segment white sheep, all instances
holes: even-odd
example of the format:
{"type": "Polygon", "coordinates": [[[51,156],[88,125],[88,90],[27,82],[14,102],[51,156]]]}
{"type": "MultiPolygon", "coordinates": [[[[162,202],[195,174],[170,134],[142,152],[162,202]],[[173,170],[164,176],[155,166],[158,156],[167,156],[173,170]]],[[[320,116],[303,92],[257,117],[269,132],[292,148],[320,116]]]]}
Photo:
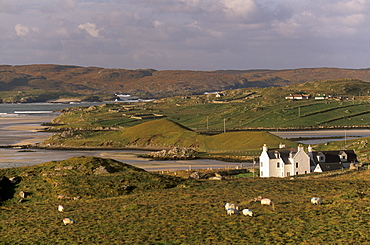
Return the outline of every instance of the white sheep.
{"type": "Polygon", "coordinates": [[[226,203],[225,206],[225,210],[232,209],[239,210],[239,209],[238,205],[237,205],[233,203],[226,203]]]}
{"type": "Polygon", "coordinates": [[[322,199],[318,197],[315,197],[311,198],[311,204],[316,205],[321,205],[322,203],[322,199]]]}
{"type": "Polygon", "coordinates": [[[253,216],[253,212],[249,209],[243,209],[242,211],[243,215],[248,216],[254,217],[253,216]]]}
{"type": "Polygon", "coordinates": [[[262,206],[263,205],[272,205],[273,203],[271,199],[265,198],[263,198],[260,200],[262,206]]]}
{"type": "Polygon", "coordinates": [[[64,225],[73,224],[74,222],[72,219],[68,218],[64,218],[63,221],[64,225]]]}
{"type": "Polygon", "coordinates": [[[227,214],[230,215],[234,214],[238,214],[240,212],[238,210],[233,208],[229,208],[228,210],[227,208],[227,214]]]}
{"type": "Polygon", "coordinates": [[[58,206],[58,211],[61,212],[65,211],[64,210],[64,207],[61,205],[58,206]]]}

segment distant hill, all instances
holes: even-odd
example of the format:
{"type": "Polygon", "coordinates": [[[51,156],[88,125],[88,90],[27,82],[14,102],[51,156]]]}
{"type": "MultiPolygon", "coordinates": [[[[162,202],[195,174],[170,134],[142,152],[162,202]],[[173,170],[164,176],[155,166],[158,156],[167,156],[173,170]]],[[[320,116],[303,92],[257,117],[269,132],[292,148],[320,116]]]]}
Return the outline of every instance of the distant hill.
{"type": "Polygon", "coordinates": [[[41,64],[43,65],[26,65],[16,66],[4,65],[0,66],[0,98],[5,102],[23,102],[44,101],[48,99],[70,96],[90,96],[86,99],[95,100],[92,96],[97,95],[119,93],[128,93],[145,98],[156,98],[180,95],[200,94],[209,91],[215,91],[241,88],[283,86],[312,81],[331,79],[359,79],[370,83],[370,69],[309,68],[280,70],[229,70],[207,71],[169,70],[158,71],[153,69],[128,70],[124,69],[108,69],[97,67],[86,67],[62,65],[41,64]],[[21,94],[3,93],[7,91],[20,92],[21,94]],[[28,93],[25,91],[33,91],[28,93]]]}

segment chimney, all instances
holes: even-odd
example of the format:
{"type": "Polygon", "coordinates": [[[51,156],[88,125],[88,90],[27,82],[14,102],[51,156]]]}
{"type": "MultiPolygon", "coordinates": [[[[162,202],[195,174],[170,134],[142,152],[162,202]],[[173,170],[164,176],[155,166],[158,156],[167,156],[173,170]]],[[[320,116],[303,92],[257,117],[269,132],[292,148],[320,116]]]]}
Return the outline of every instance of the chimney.
{"type": "Polygon", "coordinates": [[[310,144],[308,147],[308,152],[312,152],[312,146],[310,144]]]}
{"type": "Polygon", "coordinates": [[[302,151],[304,150],[304,146],[303,148],[302,144],[299,144],[297,152],[302,151]]]}
{"type": "Polygon", "coordinates": [[[263,146],[263,152],[267,152],[268,150],[267,145],[265,143],[263,146]]]}
{"type": "Polygon", "coordinates": [[[285,148],[286,147],[284,143],[281,142],[279,145],[279,149],[285,148]]]}

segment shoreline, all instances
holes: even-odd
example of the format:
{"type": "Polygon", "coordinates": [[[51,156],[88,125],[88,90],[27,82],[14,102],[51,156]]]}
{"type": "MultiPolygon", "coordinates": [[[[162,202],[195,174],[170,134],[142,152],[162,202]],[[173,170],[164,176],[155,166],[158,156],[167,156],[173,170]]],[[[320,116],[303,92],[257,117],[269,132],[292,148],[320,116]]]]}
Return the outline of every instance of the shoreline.
{"type": "Polygon", "coordinates": [[[161,150],[164,148],[152,147],[141,147],[109,148],[103,147],[85,148],[81,147],[77,148],[43,147],[39,147],[36,145],[54,133],[39,131],[45,128],[42,124],[51,121],[55,116],[23,116],[21,117],[0,117],[0,143],[9,142],[11,143],[0,146],[0,168],[22,167],[40,164],[45,162],[66,160],[71,157],[87,155],[105,158],[110,158],[150,171],[174,171],[187,169],[193,170],[197,169],[218,168],[222,169],[233,168],[240,165],[240,163],[234,162],[226,162],[210,159],[184,160],[169,160],[159,161],[148,158],[142,158],[138,155],[151,151],[161,150]],[[22,148],[30,150],[23,151],[22,148]]]}

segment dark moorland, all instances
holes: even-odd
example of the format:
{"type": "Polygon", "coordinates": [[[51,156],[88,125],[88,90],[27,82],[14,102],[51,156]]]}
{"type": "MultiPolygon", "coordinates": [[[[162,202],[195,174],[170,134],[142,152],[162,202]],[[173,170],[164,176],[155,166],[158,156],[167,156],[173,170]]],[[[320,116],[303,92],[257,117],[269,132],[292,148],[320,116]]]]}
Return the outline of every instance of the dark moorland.
{"type": "Polygon", "coordinates": [[[41,65],[22,65],[18,66],[0,65],[0,99],[4,102],[37,102],[63,98],[78,98],[86,101],[111,100],[114,93],[127,93],[144,98],[161,98],[170,96],[183,95],[201,94],[207,91],[216,91],[241,88],[281,86],[297,84],[305,82],[332,79],[358,79],[370,83],[370,69],[311,68],[280,70],[247,70],[243,71],[231,70],[207,71],[169,70],[158,71],[153,69],[130,70],[122,69],[108,69],[97,67],[86,67],[63,65],[39,64],[41,65]]]}

